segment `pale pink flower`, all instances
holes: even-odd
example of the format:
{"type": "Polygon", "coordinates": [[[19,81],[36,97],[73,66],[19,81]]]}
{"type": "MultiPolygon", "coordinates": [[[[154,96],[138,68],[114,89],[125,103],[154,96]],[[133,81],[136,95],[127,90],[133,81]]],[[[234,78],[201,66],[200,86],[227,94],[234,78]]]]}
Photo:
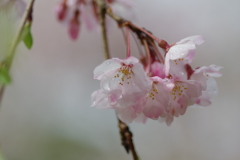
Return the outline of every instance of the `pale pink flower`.
{"type": "MultiPolygon", "coordinates": [[[[141,113],[142,108],[141,107],[139,104],[140,104],[140,100],[137,102],[136,100],[135,104],[127,106],[119,101],[124,101],[127,99],[123,97],[122,96],[120,90],[110,91],[108,91],[100,89],[101,90],[96,91],[92,93],[92,107],[95,107],[101,109],[109,109],[107,108],[115,109],[118,116],[123,122],[127,123],[131,123],[133,120],[140,123],[145,123],[146,121],[146,117],[143,115],[141,113]]],[[[130,95],[126,96],[129,97],[129,96],[130,95]]]]}
{"type": "Polygon", "coordinates": [[[136,112],[134,104],[133,106],[129,106],[125,108],[118,107],[114,108],[116,109],[116,113],[117,113],[119,119],[124,122],[126,123],[130,123],[139,116],[140,116],[140,113],[136,112]]]}
{"type": "Polygon", "coordinates": [[[168,93],[169,97],[168,105],[166,106],[165,107],[165,111],[161,116],[159,119],[161,120],[162,119],[168,124],[166,125],[170,125],[173,120],[174,117],[178,117],[181,115],[185,114],[186,110],[188,106],[193,105],[196,100],[202,93],[202,88],[201,84],[193,80],[184,80],[180,81],[176,79],[175,81],[173,78],[172,83],[173,84],[168,86],[172,86],[174,87],[169,87],[169,89],[172,88],[168,93]]]}
{"type": "MultiPolygon", "coordinates": [[[[123,59],[113,58],[105,61],[94,69],[94,78],[100,80],[101,90],[95,91],[92,95],[93,106],[100,108],[111,108],[116,109],[120,119],[125,122],[130,123],[141,114],[142,110],[142,106],[140,105],[142,98],[146,97],[147,94],[151,87],[151,83],[149,79],[143,69],[143,66],[140,64],[138,59],[134,57],[128,57],[127,59],[121,60],[123,59]]],[[[146,120],[142,120],[143,122],[146,120]]]]}
{"type": "Polygon", "coordinates": [[[111,90],[116,88],[120,88],[122,90],[123,94],[129,94],[139,92],[147,92],[150,88],[150,83],[149,79],[144,71],[142,64],[140,64],[138,59],[134,57],[129,57],[126,59],[122,60],[117,58],[113,58],[105,61],[94,69],[94,78],[100,80],[101,80],[102,88],[108,88],[111,90]]]}
{"type": "Polygon", "coordinates": [[[152,88],[147,95],[142,101],[143,104],[142,105],[143,111],[142,111],[145,116],[152,119],[157,119],[165,112],[165,108],[168,104],[169,99],[168,95],[168,91],[166,89],[167,87],[166,82],[167,84],[166,80],[164,80],[158,77],[153,77],[151,78],[152,84],[152,88]]]}
{"type": "Polygon", "coordinates": [[[196,35],[198,36],[193,36],[185,38],[174,44],[169,48],[166,54],[165,61],[165,75],[167,76],[169,75],[170,65],[170,61],[178,60],[182,60],[184,59],[188,61],[188,63],[190,63],[195,55],[196,45],[199,45],[203,43],[204,41],[202,36],[200,36],[196,35]]]}
{"type": "Polygon", "coordinates": [[[91,106],[93,107],[100,108],[104,108],[102,109],[107,108],[112,108],[112,107],[109,102],[108,95],[107,93],[104,93],[104,91],[100,89],[101,90],[94,91],[91,96],[92,104],[91,106]]]}
{"type": "Polygon", "coordinates": [[[202,91],[202,95],[199,97],[198,98],[195,103],[200,105],[203,106],[207,106],[211,104],[212,103],[211,100],[213,97],[217,95],[218,89],[217,84],[214,78],[212,77],[219,77],[222,75],[219,71],[222,67],[214,65],[210,65],[209,67],[205,67],[205,66],[199,68],[195,70],[191,76],[191,80],[192,79],[199,82],[202,86],[204,89],[204,91],[202,91]]]}
{"type": "Polygon", "coordinates": [[[134,120],[134,122],[141,123],[146,123],[147,119],[147,117],[142,113],[140,113],[134,120]]]}

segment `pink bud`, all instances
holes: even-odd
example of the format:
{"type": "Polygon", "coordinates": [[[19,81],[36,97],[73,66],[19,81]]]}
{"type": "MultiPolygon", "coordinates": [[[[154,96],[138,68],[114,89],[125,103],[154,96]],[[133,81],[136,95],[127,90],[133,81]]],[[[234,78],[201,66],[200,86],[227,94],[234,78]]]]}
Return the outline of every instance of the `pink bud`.
{"type": "Polygon", "coordinates": [[[77,19],[73,19],[69,24],[68,32],[70,37],[72,40],[76,40],[78,37],[79,32],[80,28],[80,24],[78,20],[77,19]]]}
{"type": "Polygon", "coordinates": [[[67,6],[65,2],[58,4],[55,9],[55,12],[59,21],[63,21],[65,18],[67,14],[67,10],[68,10],[67,6]]]}

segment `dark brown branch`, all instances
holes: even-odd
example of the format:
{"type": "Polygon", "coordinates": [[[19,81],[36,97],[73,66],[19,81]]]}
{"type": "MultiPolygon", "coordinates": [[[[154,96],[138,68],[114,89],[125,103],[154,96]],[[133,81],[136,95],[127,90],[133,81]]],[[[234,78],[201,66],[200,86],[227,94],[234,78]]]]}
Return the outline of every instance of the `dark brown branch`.
{"type": "Polygon", "coordinates": [[[126,123],[123,122],[119,119],[118,118],[120,132],[122,144],[126,150],[128,154],[130,150],[132,153],[133,158],[134,160],[138,160],[138,156],[134,146],[133,140],[132,138],[133,136],[129,128],[126,124],[126,123]]]}

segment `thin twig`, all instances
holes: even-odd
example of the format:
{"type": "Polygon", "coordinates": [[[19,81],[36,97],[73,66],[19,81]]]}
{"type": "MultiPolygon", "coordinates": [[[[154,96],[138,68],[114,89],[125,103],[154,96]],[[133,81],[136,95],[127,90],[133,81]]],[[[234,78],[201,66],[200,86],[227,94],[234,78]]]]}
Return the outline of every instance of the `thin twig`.
{"type": "Polygon", "coordinates": [[[131,52],[130,39],[130,34],[129,29],[130,28],[126,27],[126,38],[127,48],[127,52],[126,56],[127,54],[126,58],[130,57],[131,53],[129,52],[131,52]]]}
{"type": "MultiPolygon", "coordinates": [[[[7,70],[9,70],[11,67],[16,50],[17,47],[21,37],[24,27],[26,23],[29,18],[32,19],[32,16],[31,16],[33,8],[33,3],[34,5],[35,0],[30,0],[30,2],[28,4],[23,16],[22,21],[21,19],[19,30],[17,32],[16,36],[15,36],[11,45],[9,53],[8,53],[4,62],[4,64],[7,70]]],[[[2,101],[3,95],[5,90],[5,86],[1,85],[0,88],[0,104],[2,101]]]]}
{"type": "MultiPolygon", "coordinates": [[[[120,132],[122,143],[122,144],[128,153],[130,149],[131,153],[132,151],[133,160],[138,160],[138,158],[137,154],[135,150],[134,144],[132,138],[132,134],[128,126],[118,118],[118,120],[120,132]]],[[[108,46],[108,44],[106,30],[105,18],[106,12],[107,7],[105,1],[103,0],[97,0],[98,9],[99,19],[100,17],[100,22],[102,33],[102,38],[103,42],[105,59],[109,59],[110,57],[108,46]]],[[[130,38],[126,37],[127,41],[129,40],[130,41],[130,38]]],[[[130,46],[127,46],[129,52],[130,52],[129,49],[131,48],[128,48],[130,46]]],[[[126,42],[129,43],[131,43],[130,42],[126,42]]],[[[125,33],[128,34],[130,33],[125,33]]],[[[128,36],[130,35],[125,35],[128,36]]]]}
{"type": "Polygon", "coordinates": [[[132,31],[131,34],[133,38],[138,49],[140,55],[143,57],[144,54],[143,53],[140,42],[137,40],[137,36],[135,34],[134,35],[132,31]]]}
{"type": "Polygon", "coordinates": [[[108,43],[107,37],[106,24],[105,20],[106,16],[106,4],[104,0],[97,0],[98,10],[99,17],[101,28],[102,34],[102,38],[104,51],[104,55],[105,59],[109,59],[110,57],[108,43]]]}
{"type": "Polygon", "coordinates": [[[8,55],[7,56],[6,61],[7,59],[6,65],[7,69],[10,69],[15,53],[17,46],[19,42],[25,25],[31,14],[34,2],[36,1],[34,0],[30,0],[30,2],[29,2],[25,11],[22,19],[20,25],[19,30],[18,30],[16,35],[10,48],[10,51],[8,55]]]}

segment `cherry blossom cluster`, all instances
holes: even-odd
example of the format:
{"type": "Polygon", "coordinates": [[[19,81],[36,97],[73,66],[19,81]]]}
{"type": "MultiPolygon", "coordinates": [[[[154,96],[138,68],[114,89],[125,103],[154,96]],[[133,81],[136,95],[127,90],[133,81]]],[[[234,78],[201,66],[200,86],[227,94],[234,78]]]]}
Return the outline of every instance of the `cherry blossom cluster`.
{"type": "Polygon", "coordinates": [[[218,71],[223,67],[215,66],[217,65],[204,66],[193,69],[190,64],[195,56],[196,46],[204,42],[203,37],[197,35],[195,36],[187,37],[172,45],[168,45],[164,42],[165,54],[161,58],[151,47],[151,43],[148,43],[148,54],[142,56],[140,60],[131,56],[127,56],[126,59],[113,58],[105,61],[94,69],[94,78],[100,81],[100,89],[92,93],[92,106],[99,108],[108,108],[115,109],[119,118],[126,123],[130,123],[133,121],[145,123],[148,118],[155,120],[164,121],[168,125],[170,125],[175,117],[185,114],[187,107],[196,104],[203,106],[207,106],[211,104],[211,100],[217,93],[218,89],[214,77],[218,77],[222,74],[218,71]]]}
{"type": "MultiPolygon", "coordinates": [[[[62,2],[57,5],[55,9],[56,16],[58,20],[59,21],[64,24],[67,25],[69,35],[72,40],[76,40],[78,37],[81,26],[81,23],[85,25],[87,30],[91,31],[95,30],[100,27],[99,26],[99,18],[96,0],[62,0],[62,2]]],[[[114,13],[115,13],[122,16],[129,17],[133,17],[133,11],[134,3],[128,0],[106,0],[107,5],[110,6],[114,13]]],[[[109,23],[108,20],[107,18],[107,23],[109,23]]]]}

